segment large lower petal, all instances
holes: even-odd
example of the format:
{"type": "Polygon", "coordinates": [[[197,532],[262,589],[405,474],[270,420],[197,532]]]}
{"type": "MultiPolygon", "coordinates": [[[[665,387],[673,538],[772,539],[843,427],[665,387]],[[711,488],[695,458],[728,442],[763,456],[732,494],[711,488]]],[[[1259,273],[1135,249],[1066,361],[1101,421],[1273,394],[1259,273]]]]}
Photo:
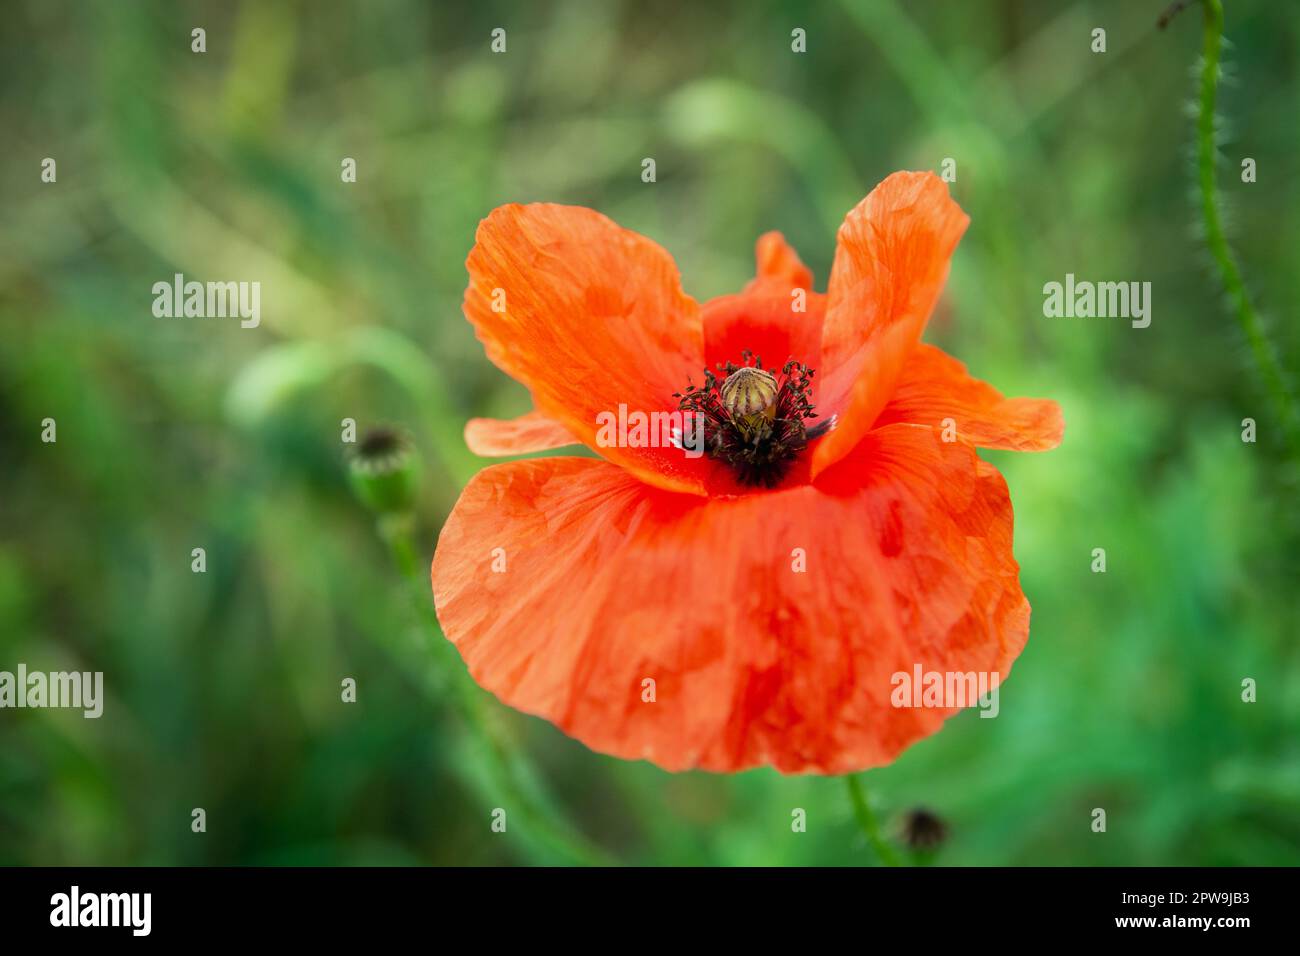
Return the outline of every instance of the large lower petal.
{"type": "Polygon", "coordinates": [[[561,423],[576,438],[653,485],[703,495],[702,479],[679,449],[668,447],[603,447],[596,441],[600,413],[617,414],[620,406],[645,415],[676,409],[672,393],[681,389],[692,374],[698,379],[704,356],[699,306],[681,290],[679,275],[671,256],[656,244],[589,209],[546,204],[501,206],[480,224],[467,264],[470,278],[463,305],[466,316],[473,323],[491,361],[530,389],[539,411],[561,423]]]}
{"type": "Polygon", "coordinates": [[[922,344],[908,358],[892,396],[877,420],[875,428],[894,423],[910,423],[945,428],[950,419],[957,438],[981,447],[1026,451],[1050,450],[1060,444],[1065,429],[1060,405],[1048,399],[1019,398],[1007,399],[996,388],[970,375],[965,364],[932,345],[922,344]]]}
{"type": "Polygon", "coordinates": [[[892,392],[905,362],[918,343],[947,276],[949,260],[969,220],[949,195],[947,186],[933,173],[901,172],[887,177],[847,216],[838,233],[837,248],[829,283],[826,320],[822,340],[821,406],[824,412],[839,414],[838,427],[815,447],[812,469],[814,476],[850,452],[870,429],[892,392]]]}
{"type": "Polygon", "coordinates": [[[871,432],[848,460],[817,482],[762,495],[706,500],[649,488],[607,463],[588,459],[554,458],[501,464],[482,471],[468,486],[442,531],[431,574],[439,619],[478,682],[512,707],[546,718],[594,749],[625,758],[644,758],[672,771],[695,767],[722,772],[769,764],[785,772],[843,773],[889,762],[906,746],[936,730],[952,709],[896,708],[891,701],[894,674],[995,672],[1003,678],[1026,640],[1029,614],[1012,553],[1012,513],[1004,481],[965,444],[944,444],[934,429],[899,424],[871,432]]]}

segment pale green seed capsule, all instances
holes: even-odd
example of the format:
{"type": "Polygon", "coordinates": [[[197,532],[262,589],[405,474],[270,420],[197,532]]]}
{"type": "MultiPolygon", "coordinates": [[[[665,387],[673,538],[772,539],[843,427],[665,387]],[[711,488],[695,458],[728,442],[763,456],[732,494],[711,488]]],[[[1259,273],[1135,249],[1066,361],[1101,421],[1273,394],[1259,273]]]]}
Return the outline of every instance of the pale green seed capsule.
{"type": "Polygon", "coordinates": [[[378,514],[407,513],[413,508],[418,484],[418,457],[412,442],[406,434],[396,429],[378,428],[364,435],[350,457],[349,476],[355,493],[365,505],[378,514]]]}
{"type": "Polygon", "coordinates": [[[750,367],[742,367],[731,373],[725,380],[720,389],[720,395],[723,405],[733,417],[747,421],[761,414],[769,419],[774,418],[778,387],[776,378],[766,370],[750,367]]]}

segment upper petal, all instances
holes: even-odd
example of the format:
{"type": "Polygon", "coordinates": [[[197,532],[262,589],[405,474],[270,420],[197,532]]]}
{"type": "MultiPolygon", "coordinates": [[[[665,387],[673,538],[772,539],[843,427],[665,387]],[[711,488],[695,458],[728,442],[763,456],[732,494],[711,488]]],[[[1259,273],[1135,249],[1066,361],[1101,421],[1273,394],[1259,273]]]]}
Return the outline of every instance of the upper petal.
{"type": "Polygon", "coordinates": [[[787,288],[800,288],[811,291],[813,279],[811,271],[801,260],[796,252],[779,231],[770,231],[760,236],[756,244],[756,282],[772,281],[787,288]]]}
{"type": "Polygon", "coordinates": [[[876,428],[895,423],[912,423],[942,428],[946,419],[952,419],[958,438],[981,447],[1026,451],[1048,450],[1060,444],[1064,431],[1064,422],[1060,406],[1052,400],[1027,398],[1007,399],[994,387],[969,375],[965,365],[935,346],[923,343],[909,356],[893,393],[875,424],[876,428]]]}
{"type": "Polygon", "coordinates": [[[826,473],[820,483],[738,498],[700,499],[647,487],[605,462],[559,457],[507,463],[483,470],[467,487],[442,532],[431,573],[439,619],[478,682],[513,707],[544,717],[596,750],[677,770],[693,767],[726,772],[767,764],[786,772],[843,773],[889,762],[906,746],[936,730],[953,710],[897,708],[892,703],[893,675],[915,671],[1006,673],[1026,640],[1029,614],[1012,551],[1012,515],[1004,481],[964,443],[943,443],[933,429],[897,424],[869,433],[849,464],[826,473]]]}
{"type": "Polygon", "coordinates": [[[778,372],[790,358],[816,369],[819,360],[821,326],[824,314],[824,297],[807,292],[802,311],[793,310],[789,288],[760,287],[737,294],[717,297],[706,302],[702,311],[705,333],[705,368],[714,369],[728,362],[744,365],[743,354],[747,351],[761,359],[764,368],[778,372]]]}
{"type": "Polygon", "coordinates": [[[705,303],[702,310],[706,368],[713,369],[728,362],[743,364],[743,353],[747,351],[762,360],[764,369],[778,370],[791,358],[815,369],[820,364],[820,345],[825,313],[826,297],[811,290],[812,274],[778,231],[762,235],[756,244],[756,276],[741,293],[717,297],[705,303]]]}
{"type": "Polygon", "coordinates": [[[617,413],[620,405],[647,414],[677,408],[672,394],[702,367],[703,345],[698,303],[682,292],[674,260],[660,246],[589,209],[546,204],[499,206],[480,225],[467,263],[470,279],[463,307],[493,363],[530,388],[539,411],[561,423],[574,437],[652,485],[703,495],[702,480],[677,448],[598,447],[596,439],[598,413],[617,413]]]}
{"type": "Polygon", "coordinates": [[[946,185],[934,173],[900,172],[886,178],[846,218],[838,233],[837,248],[829,284],[827,312],[821,347],[822,387],[819,403],[825,413],[838,413],[838,427],[815,447],[812,469],[814,476],[847,454],[870,428],[892,392],[906,359],[916,346],[946,279],[950,257],[969,220],[949,195],[946,185]]]}

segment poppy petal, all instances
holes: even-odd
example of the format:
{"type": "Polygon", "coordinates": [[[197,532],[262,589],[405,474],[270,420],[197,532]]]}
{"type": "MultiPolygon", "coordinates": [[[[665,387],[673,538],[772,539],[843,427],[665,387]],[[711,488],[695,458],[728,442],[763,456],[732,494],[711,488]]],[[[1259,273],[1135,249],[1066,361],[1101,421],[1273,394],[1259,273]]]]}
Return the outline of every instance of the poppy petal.
{"type": "Polygon", "coordinates": [[[894,707],[891,698],[896,674],[987,672],[1005,676],[1027,637],[1029,614],[1012,551],[1012,512],[1003,478],[965,443],[943,443],[935,429],[894,424],[868,434],[848,462],[826,473],[818,484],[790,487],[767,494],[707,500],[650,488],[604,461],[560,457],[503,463],[484,470],[468,485],[442,531],[431,574],[439,620],[478,683],[513,707],[545,718],[595,750],[676,770],[695,768],[729,772],[766,764],[785,772],[845,773],[889,762],[908,745],[938,729],[954,708],[894,707]]]}
{"type": "Polygon", "coordinates": [[[761,359],[764,368],[778,372],[790,358],[815,369],[819,360],[821,327],[825,308],[824,297],[814,293],[806,293],[803,311],[793,311],[790,288],[782,286],[779,290],[763,285],[753,291],[717,297],[705,303],[702,312],[704,327],[706,368],[714,369],[729,362],[742,365],[746,350],[761,359]]]}
{"type": "Polygon", "coordinates": [[[717,297],[705,303],[702,310],[706,368],[714,369],[729,362],[741,364],[746,350],[761,360],[765,368],[779,370],[789,358],[816,369],[820,360],[820,347],[826,301],[825,296],[811,291],[812,275],[778,231],[761,236],[756,247],[756,276],[741,293],[717,297]]]}
{"type": "Polygon", "coordinates": [[[561,424],[545,414],[535,410],[516,418],[507,420],[484,418],[475,418],[468,421],[464,430],[464,438],[471,452],[482,457],[498,457],[528,454],[578,444],[578,440],[561,424]]]}
{"type": "Polygon", "coordinates": [[[759,237],[756,246],[756,282],[769,280],[778,283],[787,289],[796,288],[811,290],[813,281],[812,271],[801,261],[797,253],[779,231],[770,231],[759,237]]]}
{"type": "Polygon", "coordinates": [[[922,344],[909,357],[893,394],[874,427],[903,422],[943,428],[944,419],[952,419],[958,438],[978,446],[1019,451],[1045,451],[1059,446],[1064,432],[1064,422],[1060,406],[1052,400],[1025,398],[1007,399],[994,387],[969,375],[965,364],[932,345],[922,344]]]}
{"type": "Polygon", "coordinates": [[[678,271],[670,255],[656,244],[589,209],[548,204],[499,206],[481,223],[467,261],[470,280],[464,299],[464,313],[475,327],[491,361],[530,389],[538,410],[559,422],[577,439],[652,485],[703,495],[703,482],[679,449],[652,447],[601,447],[596,440],[599,413],[617,414],[620,404],[646,415],[677,408],[672,392],[681,390],[690,375],[699,376],[704,354],[699,305],[681,291],[678,271]]]}
{"type": "Polygon", "coordinates": [[[970,219],[950,197],[946,184],[932,173],[901,172],[890,175],[849,213],[839,231],[828,291],[828,304],[822,340],[822,389],[819,403],[825,412],[838,414],[838,427],[816,445],[812,466],[813,477],[847,454],[871,427],[892,392],[907,357],[916,346],[943,287],[951,256],[970,219]]]}

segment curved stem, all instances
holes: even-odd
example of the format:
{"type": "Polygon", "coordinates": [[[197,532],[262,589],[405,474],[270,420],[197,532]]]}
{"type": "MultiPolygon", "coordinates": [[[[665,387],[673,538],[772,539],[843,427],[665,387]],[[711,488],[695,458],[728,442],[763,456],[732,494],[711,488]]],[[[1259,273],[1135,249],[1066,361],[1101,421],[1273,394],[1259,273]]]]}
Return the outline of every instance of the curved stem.
{"type": "Polygon", "coordinates": [[[1215,108],[1220,71],[1220,59],[1223,25],[1223,12],[1220,0],[1202,0],[1204,15],[1204,44],[1199,89],[1199,110],[1197,126],[1198,152],[1198,180],[1206,245],[1219,271],[1219,277],[1236,319],[1248,343],[1258,370],[1274,402],[1284,435],[1292,453],[1300,458],[1300,429],[1295,418],[1294,405],[1280,362],[1246,290],[1238,263],[1226,239],[1217,195],[1216,176],[1215,108]]]}
{"type": "Polygon", "coordinates": [[[869,843],[883,864],[887,866],[899,866],[901,861],[898,855],[882,836],[877,822],[866,795],[857,775],[849,774],[844,777],[846,782],[857,823],[869,843]]]}
{"type": "MultiPolygon", "coordinates": [[[[536,789],[536,782],[530,770],[499,735],[493,732],[491,721],[485,712],[483,696],[457,673],[450,678],[454,705],[492,764],[491,770],[497,784],[508,790],[514,810],[527,821],[526,827],[539,842],[566,861],[589,866],[612,866],[617,861],[566,822],[560,825],[552,823],[539,803],[546,804],[547,800],[529,792],[536,789]]],[[[418,611],[435,632],[438,628],[429,593],[427,580],[421,577],[414,541],[414,521],[411,515],[385,515],[378,518],[378,532],[388,546],[393,560],[410,589],[418,611]]],[[[439,642],[449,647],[436,632],[439,642]]]]}

